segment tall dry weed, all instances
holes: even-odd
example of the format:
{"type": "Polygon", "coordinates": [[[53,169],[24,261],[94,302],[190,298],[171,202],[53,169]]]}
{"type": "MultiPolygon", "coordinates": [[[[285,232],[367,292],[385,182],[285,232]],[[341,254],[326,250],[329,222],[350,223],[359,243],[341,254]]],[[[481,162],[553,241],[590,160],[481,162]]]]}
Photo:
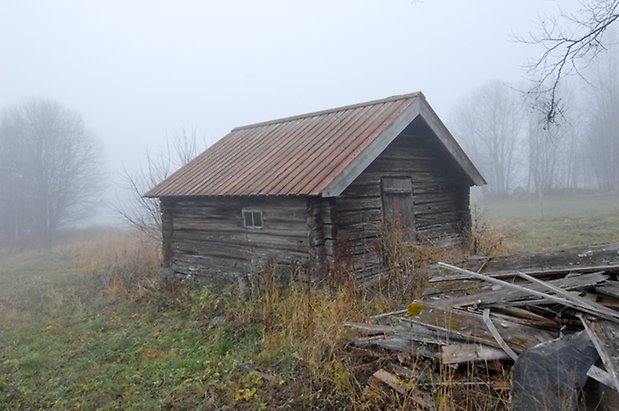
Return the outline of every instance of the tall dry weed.
{"type": "Polygon", "coordinates": [[[492,256],[510,254],[512,248],[507,241],[507,234],[506,232],[491,224],[482,211],[478,207],[474,207],[472,215],[472,224],[468,247],[467,251],[469,255],[492,256]]]}
{"type": "Polygon", "coordinates": [[[414,242],[410,240],[410,231],[397,226],[383,229],[382,246],[375,251],[382,264],[381,269],[382,273],[377,284],[382,294],[397,301],[401,304],[407,304],[421,296],[428,283],[428,274],[431,267],[438,261],[451,261],[461,255],[461,251],[456,247],[447,247],[440,245],[434,245],[429,241],[420,239],[414,242]]]}
{"type": "Polygon", "coordinates": [[[109,295],[118,297],[141,296],[146,290],[154,289],[157,283],[157,274],[160,264],[159,251],[159,245],[149,238],[135,231],[118,230],[109,232],[84,241],[74,247],[77,257],[77,263],[83,276],[93,281],[97,289],[109,295]]]}

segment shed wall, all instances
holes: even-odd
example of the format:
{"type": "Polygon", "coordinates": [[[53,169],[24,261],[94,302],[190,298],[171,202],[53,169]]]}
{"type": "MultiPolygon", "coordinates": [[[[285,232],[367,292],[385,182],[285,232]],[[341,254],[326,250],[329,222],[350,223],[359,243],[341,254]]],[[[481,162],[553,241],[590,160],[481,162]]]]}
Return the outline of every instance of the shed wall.
{"type": "Polygon", "coordinates": [[[175,273],[203,277],[216,275],[220,278],[230,278],[230,274],[241,274],[258,270],[269,258],[280,264],[290,264],[294,261],[304,264],[310,256],[309,250],[310,234],[308,227],[308,207],[306,198],[241,198],[220,197],[191,199],[175,198],[161,198],[164,215],[164,257],[169,259],[163,263],[171,268],[175,273]],[[244,208],[261,209],[263,218],[263,228],[246,228],[241,214],[244,208]]]}
{"type": "Polygon", "coordinates": [[[345,190],[336,200],[337,230],[337,242],[332,247],[350,255],[351,261],[359,272],[361,278],[369,279],[379,271],[381,259],[377,251],[380,247],[382,235],[383,214],[381,192],[381,178],[388,176],[397,177],[410,176],[413,184],[413,206],[414,224],[418,241],[444,245],[462,245],[466,241],[470,226],[469,189],[471,182],[436,138],[427,131],[422,123],[413,123],[388,146],[345,190]]]}

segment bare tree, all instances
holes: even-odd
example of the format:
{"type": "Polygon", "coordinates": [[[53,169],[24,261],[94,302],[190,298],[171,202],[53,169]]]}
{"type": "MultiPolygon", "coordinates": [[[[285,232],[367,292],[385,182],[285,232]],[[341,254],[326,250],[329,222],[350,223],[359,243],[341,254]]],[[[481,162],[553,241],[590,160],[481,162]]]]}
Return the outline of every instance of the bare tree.
{"type": "Polygon", "coordinates": [[[554,187],[556,182],[559,157],[559,148],[561,141],[561,135],[558,131],[556,126],[546,127],[543,121],[534,114],[529,117],[528,126],[528,134],[527,139],[528,143],[529,191],[532,187],[537,196],[541,219],[544,219],[544,195],[554,187]]]}
{"type": "Polygon", "coordinates": [[[78,113],[65,108],[55,101],[39,99],[4,111],[0,128],[0,155],[3,165],[0,180],[3,189],[0,204],[3,231],[8,238],[15,239],[30,234],[50,240],[55,232],[64,225],[79,220],[92,213],[95,197],[102,188],[103,162],[102,149],[93,134],[87,130],[81,117],[78,113]]]}
{"type": "Polygon", "coordinates": [[[586,113],[588,118],[587,127],[588,135],[586,148],[592,170],[599,188],[603,190],[619,190],[619,117],[618,113],[619,101],[619,47],[616,43],[609,47],[609,52],[597,61],[590,74],[591,82],[587,90],[588,112],[586,113]]]}
{"type": "Polygon", "coordinates": [[[122,176],[123,183],[130,193],[129,199],[116,207],[117,211],[125,221],[145,234],[157,240],[161,239],[161,216],[160,203],[158,199],[147,198],[143,197],[144,193],[165,179],[175,170],[190,161],[200,153],[205,145],[199,142],[197,130],[193,127],[188,129],[184,126],[168,139],[164,150],[157,155],[151,155],[147,150],[145,167],[135,172],[124,170],[122,176]]]}
{"type": "Polygon", "coordinates": [[[573,81],[563,83],[559,91],[562,100],[566,102],[570,109],[563,112],[564,121],[562,126],[547,122],[543,114],[536,110],[526,110],[526,116],[527,130],[528,190],[537,194],[539,198],[550,191],[563,190],[569,188],[576,188],[578,179],[583,177],[576,174],[582,173],[582,127],[580,126],[583,122],[582,113],[578,112],[577,100],[573,81]]]}
{"type": "Polygon", "coordinates": [[[558,17],[542,19],[539,23],[537,32],[529,33],[529,37],[520,40],[526,43],[543,46],[543,52],[538,59],[529,64],[529,72],[535,76],[534,85],[530,91],[535,97],[536,106],[543,111],[545,124],[553,123],[563,110],[561,100],[558,93],[558,87],[566,75],[575,74],[581,75],[583,67],[600,53],[606,49],[603,43],[604,35],[610,26],[619,19],[619,0],[591,0],[583,5],[578,15],[561,12],[558,17]]]}
{"type": "Polygon", "coordinates": [[[33,226],[32,221],[28,221],[27,210],[20,205],[29,204],[26,192],[26,176],[21,170],[27,169],[25,158],[26,151],[25,140],[19,137],[21,114],[17,109],[4,110],[0,124],[0,237],[12,242],[19,238],[33,226]]]}
{"type": "Polygon", "coordinates": [[[516,177],[517,148],[522,132],[521,102],[516,93],[505,84],[499,81],[495,81],[484,86],[476,91],[463,102],[456,114],[454,128],[465,149],[470,155],[488,181],[488,185],[484,189],[487,196],[503,196],[508,195],[514,184],[516,177]]]}

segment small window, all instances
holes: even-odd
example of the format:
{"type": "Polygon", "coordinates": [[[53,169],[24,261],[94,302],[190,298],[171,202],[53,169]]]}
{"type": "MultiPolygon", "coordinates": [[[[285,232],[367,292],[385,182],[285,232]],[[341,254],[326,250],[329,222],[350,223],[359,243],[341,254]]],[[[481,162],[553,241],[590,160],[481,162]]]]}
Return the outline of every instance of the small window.
{"type": "Polygon", "coordinates": [[[243,210],[243,215],[244,223],[246,228],[262,228],[263,224],[262,211],[260,210],[243,210]]]}

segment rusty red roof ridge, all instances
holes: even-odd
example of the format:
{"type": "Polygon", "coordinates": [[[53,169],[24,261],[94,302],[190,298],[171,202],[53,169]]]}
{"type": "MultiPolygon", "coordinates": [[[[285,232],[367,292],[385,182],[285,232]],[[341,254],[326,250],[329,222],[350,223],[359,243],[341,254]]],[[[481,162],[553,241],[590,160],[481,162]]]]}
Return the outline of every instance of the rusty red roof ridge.
{"type": "Polygon", "coordinates": [[[419,97],[425,98],[422,92],[418,91],[405,94],[391,96],[389,97],[364,102],[341,106],[333,108],[306,113],[265,121],[239,126],[232,129],[231,132],[247,129],[282,123],[324,115],[358,108],[401,100],[419,97]]]}

